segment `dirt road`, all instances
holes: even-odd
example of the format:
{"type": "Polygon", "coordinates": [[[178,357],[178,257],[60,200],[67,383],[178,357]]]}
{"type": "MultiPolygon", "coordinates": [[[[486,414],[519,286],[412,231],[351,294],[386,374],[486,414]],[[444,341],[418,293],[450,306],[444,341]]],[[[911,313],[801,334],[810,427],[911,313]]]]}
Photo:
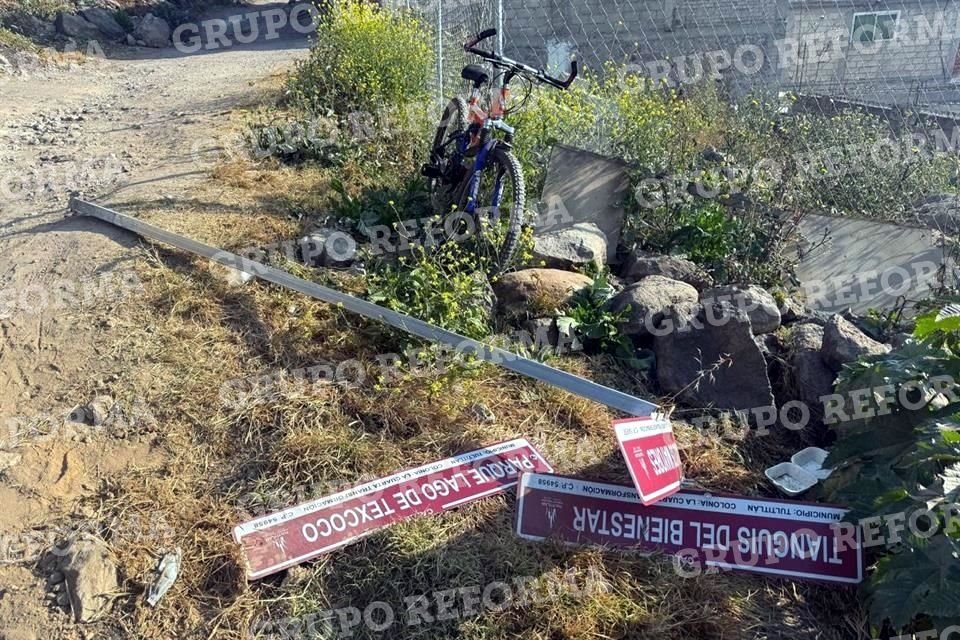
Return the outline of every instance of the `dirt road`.
{"type": "MultiPolygon", "coordinates": [[[[25,424],[56,429],[73,406],[90,400],[75,395],[81,381],[108,381],[119,373],[107,345],[115,344],[125,330],[111,322],[111,308],[139,291],[137,279],[129,264],[142,249],[134,236],[95,221],[63,217],[71,190],[128,212],[174,199],[186,199],[198,181],[204,180],[220,154],[217,127],[227,113],[250,103],[252,84],[289,67],[309,47],[306,37],[289,29],[269,40],[265,28],[257,42],[185,54],[175,49],[107,48],[107,59],[92,58],[77,68],[38,71],[27,76],[0,76],[0,427],[0,639],[69,637],[66,614],[46,606],[44,579],[29,562],[14,562],[10,550],[33,539],[103,479],[151,456],[150,443],[128,442],[106,449],[77,438],[38,439],[24,443],[25,424]]],[[[218,18],[275,8],[275,4],[235,7],[205,17],[218,18]]]]}

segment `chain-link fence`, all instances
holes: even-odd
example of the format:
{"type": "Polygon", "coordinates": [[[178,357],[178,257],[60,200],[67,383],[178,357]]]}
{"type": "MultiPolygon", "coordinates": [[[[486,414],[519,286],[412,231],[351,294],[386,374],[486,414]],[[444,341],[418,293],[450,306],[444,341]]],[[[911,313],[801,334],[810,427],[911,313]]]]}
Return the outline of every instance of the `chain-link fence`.
{"type": "Polygon", "coordinates": [[[950,112],[960,110],[960,62],[957,55],[960,42],[960,2],[956,0],[484,0],[391,0],[393,5],[419,10],[434,29],[438,100],[458,87],[459,71],[466,61],[461,46],[467,35],[489,27],[498,28],[497,48],[511,57],[555,71],[565,69],[572,57],[596,74],[609,62],[626,65],[630,70],[677,87],[708,81],[723,83],[734,96],[761,88],[798,92],[883,105],[911,106],[950,112]]]}
{"type": "MultiPolygon", "coordinates": [[[[573,87],[583,95],[566,102],[545,88],[545,103],[524,118],[526,100],[511,118],[519,121],[516,148],[533,194],[539,194],[552,145],[558,142],[626,160],[631,167],[632,190],[640,201],[646,182],[657,197],[641,203],[643,214],[629,218],[651,227],[662,202],[689,203],[689,191],[709,192],[716,176],[716,190],[738,196],[723,200],[783,212],[818,212],[945,227],[943,221],[960,219],[960,155],[960,0],[384,0],[418,12],[430,29],[435,62],[434,93],[438,106],[467,89],[459,70],[477,59],[464,53],[463,44],[470,35],[495,27],[499,34],[482,46],[564,78],[574,58],[586,77],[573,87]],[[631,76],[653,81],[630,85],[631,76]]],[[[682,225],[677,218],[690,212],[668,209],[663,227],[682,225]]],[[[669,236],[662,245],[675,250],[677,237],[669,236]]],[[[683,229],[702,229],[697,217],[683,229]]]]}

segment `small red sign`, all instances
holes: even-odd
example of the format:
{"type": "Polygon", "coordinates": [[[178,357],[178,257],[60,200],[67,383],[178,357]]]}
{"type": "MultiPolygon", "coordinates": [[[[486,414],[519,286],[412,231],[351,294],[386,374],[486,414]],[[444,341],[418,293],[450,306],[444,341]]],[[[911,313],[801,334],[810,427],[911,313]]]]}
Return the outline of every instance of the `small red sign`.
{"type": "Polygon", "coordinates": [[[669,420],[646,417],[617,420],[613,423],[621,452],[625,460],[641,501],[645,505],[651,505],[679,490],[683,476],[681,463],[677,446],[669,420]]]}
{"type": "Polygon", "coordinates": [[[414,516],[436,513],[488,496],[504,492],[516,484],[523,472],[551,472],[552,468],[527,440],[521,438],[459,455],[373,481],[239,525],[233,530],[234,539],[241,545],[248,564],[248,579],[258,579],[347,545],[378,530],[414,516]]]}
{"type": "Polygon", "coordinates": [[[725,568],[797,578],[844,583],[859,583],[863,579],[859,528],[850,523],[840,523],[846,509],[818,504],[680,491],[651,506],[643,506],[633,487],[600,483],[553,475],[525,473],[518,488],[517,535],[530,540],[552,539],[571,544],[591,544],[650,552],[661,551],[678,557],[679,566],[691,576],[709,567],[725,568]]]}

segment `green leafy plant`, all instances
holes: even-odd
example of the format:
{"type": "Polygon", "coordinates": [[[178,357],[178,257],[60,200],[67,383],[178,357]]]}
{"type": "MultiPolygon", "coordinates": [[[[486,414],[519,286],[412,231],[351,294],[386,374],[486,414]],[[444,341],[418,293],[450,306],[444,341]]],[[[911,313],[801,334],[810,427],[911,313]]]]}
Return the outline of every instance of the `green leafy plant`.
{"type": "Polygon", "coordinates": [[[7,47],[19,51],[38,51],[39,47],[28,38],[20,34],[14,32],[0,26],[0,47],[7,47]]]}
{"type": "Polygon", "coordinates": [[[791,266],[778,252],[784,223],[774,214],[761,211],[732,211],[718,201],[695,199],[674,205],[665,205],[651,209],[635,210],[628,221],[628,234],[644,248],[659,253],[683,255],[711,272],[717,282],[754,282],[769,286],[780,284],[791,266]]]}
{"type": "Polygon", "coordinates": [[[426,101],[433,67],[433,57],[429,25],[408,12],[385,10],[374,4],[355,0],[333,0],[321,7],[327,14],[316,30],[316,40],[308,59],[298,64],[289,84],[289,90],[294,101],[316,113],[329,108],[344,115],[354,112],[375,112],[380,106],[416,103],[426,101]]]}
{"type": "Polygon", "coordinates": [[[879,626],[886,620],[896,628],[942,628],[960,618],[960,524],[936,508],[960,501],[960,398],[956,395],[954,381],[960,379],[960,309],[930,312],[918,318],[913,338],[897,351],[863,359],[842,371],[836,391],[847,398],[861,398],[860,406],[846,407],[852,419],[832,426],[838,438],[825,465],[839,467],[825,483],[825,498],[850,507],[849,520],[928,510],[936,525],[921,532],[902,533],[898,545],[892,535],[885,539],[891,554],[880,559],[865,588],[871,619],[879,626]],[[884,388],[895,390],[895,400],[881,398],[884,388]],[[869,389],[866,399],[856,391],[869,389]]]}
{"type": "Polygon", "coordinates": [[[566,91],[536,85],[521,108],[510,115],[511,122],[518,130],[514,151],[523,166],[530,193],[541,192],[553,145],[561,143],[621,158],[638,166],[647,176],[689,165],[701,145],[716,140],[724,128],[722,113],[726,107],[711,88],[699,88],[688,92],[685,96],[653,85],[650,81],[629,73],[626,67],[608,63],[601,74],[585,73],[566,91]]]}
{"type": "Polygon", "coordinates": [[[396,265],[382,264],[375,266],[368,275],[368,299],[391,309],[409,314],[442,327],[473,338],[482,338],[489,335],[493,294],[488,280],[476,258],[460,245],[452,242],[441,245],[431,252],[419,246],[414,249],[412,259],[402,257],[396,265]]]}
{"type": "Polygon", "coordinates": [[[53,20],[60,11],[71,12],[73,8],[72,3],[67,0],[20,0],[17,4],[17,10],[29,14],[48,20],[53,20]]]}
{"type": "Polygon", "coordinates": [[[939,298],[942,307],[930,309],[916,318],[914,331],[915,335],[921,336],[925,342],[941,346],[953,353],[960,353],[960,297],[953,296],[949,297],[939,298]]]}
{"type": "Polygon", "coordinates": [[[432,215],[429,197],[425,184],[420,176],[405,179],[397,189],[387,186],[365,188],[359,196],[351,196],[342,180],[335,179],[330,182],[331,189],[336,195],[333,207],[335,216],[355,221],[362,232],[363,227],[384,224],[390,225],[404,220],[419,219],[432,215]]]}
{"type": "Polygon", "coordinates": [[[397,185],[399,180],[405,180],[411,175],[418,174],[427,149],[426,141],[432,136],[435,117],[430,114],[431,101],[423,100],[415,103],[400,103],[382,106],[374,112],[354,112],[339,117],[342,139],[347,140],[356,150],[355,157],[367,173],[390,185],[397,185]]]}
{"type": "Polygon", "coordinates": [[[620,326],[626,318],[629,310],[624,310],[618,313],[613,313],[605,308],[605,304],[615,291],[609,282],[609,274],[606,269],[597,272],[592,283],[575,294],[571,306],[567,311],[567,316],[573,319],[573,327],[582,340],[589,345],[594,344],[605,350],[616,347],[628,347],[629,339],[621,333],[620,326]]]}
{"type": "Polygon", "coordinates": [[[248,138],[253,147],[255,156],[261,158],[274,156],[284,163],[296,165],[312,162],[325,166],[337,165],[343,156],[343,146],[338,142],[339,138],[338,131],[335,123],[325,120],[311,119],[307,121],[293,121],[281,124],[259,125],[251,128],[248,138]]]}
{"type": "MultiPolygon", "coordinates": [[[[765,161],[778,165],[779,178],[770,184],[749,180],[745,191],[751,197],[789,210],[818,211],[888,220],[901,220],[919,199],[932,193],[954,190],[951,184],[957,177],[958,161],[955,154],[933,153],[933,140],[921,145],[902,137],[894,138],[887,123],[877,116],[853,109],[832,114],[812,113],[804,109],[783,109],[792,105],[792,96],[786,103],[776,95],[756,94],[741,102],[725,139],[725,148],[731,158],[748,173],[765,161]]],[[[917,130],[933,131],[937,126],[916,123],[917,130]]]]}
{"type": "Polygon", "coordinates": [[[904,321],[903,314],[907,304],[907,299],[901,299],[893,308],[887,309],[868,309],[864,319],[869,333],[872,337],[879,338],[886,342],[893,338],[894,335],[904,327],[904,321]]]}

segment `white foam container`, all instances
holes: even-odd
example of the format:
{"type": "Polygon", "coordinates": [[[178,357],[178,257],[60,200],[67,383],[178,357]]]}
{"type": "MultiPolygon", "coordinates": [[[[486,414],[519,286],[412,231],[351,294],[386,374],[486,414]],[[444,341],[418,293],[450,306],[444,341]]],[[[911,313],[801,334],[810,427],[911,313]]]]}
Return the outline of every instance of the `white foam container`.
{"type": "Polygon", "coordinates": [[[785,462],[766,469],[765,474],[777,488],[787,495],[794,496],[801,494],[815,485],[818,481],[817,477],[800,466],[792,462],[785,462]]]}
{"type": "Polygon", "coordinates": [[[829,454],[826,450],[816,447],[808,447],[791,456],[791,462],[805,470],[819,480],[829,477],[833,469],[824,468],[824,463],[829,454]]]}

